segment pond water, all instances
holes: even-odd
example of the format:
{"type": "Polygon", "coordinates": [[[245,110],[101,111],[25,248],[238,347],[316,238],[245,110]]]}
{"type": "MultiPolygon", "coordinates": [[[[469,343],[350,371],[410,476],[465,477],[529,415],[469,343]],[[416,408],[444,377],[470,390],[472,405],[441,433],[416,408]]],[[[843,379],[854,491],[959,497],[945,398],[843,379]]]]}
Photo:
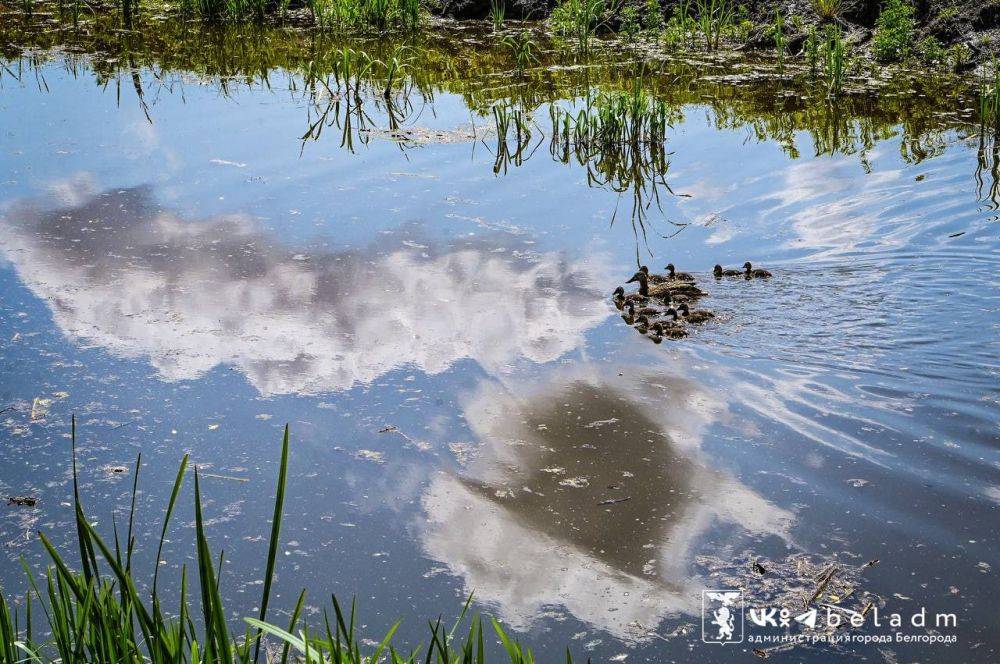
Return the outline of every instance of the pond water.
{"type": "MultiPolygon", "coordinates": [[[[426,618],[457,615],[470,592],[476,609],[497,616],[546,662],[562,658],[567,644],[580,661],[731,661],[756,646],[702,643],[702,589],[737,587],[761,601],[798,587],[805,570],[838,564],[862,604],[871,600],[884,613],[955,613],[957,627],[910,628],[910,634],[956,634],[956,644],[889,643],[809,646],[772,653],[776,661],[821,661],[854,654],[876,661],[997,662],[996,578],[1000,503],[996,153],[972,121],[971,101],[954,81],[900,76],[830,102],[804,72],[720,57],[638,63],[637,55],[599,53],[589,59],[550,49],[522,76],[481,32],[445,27],[410,46],[363,40],[345,45],[406,66],[386,98],[375,72],[352,92],[331,73],[335,44],[300,33],[197,30],[168,25],[155,35],[7,34],[0,107],[0,493],[37,496],[36,507],[0,506],[0,585],[14,593],[25,589],[19,558],[40,570],[45,561],[35,530],[72,549],[69,420],[76,414],[83,502],[104,533],[127,513],[136,456],[141,452],[138,569],[150,569],[173,476],[185,452],[202,471],[211,541],[227,555],[223,583],[234,621],[257,608],[282,430],[289,422],[293,451],[273,616],[286,616],[302,586],[310,589],[307,616],[315,621],[327,595],[357,596],[362,621],[374,636],[402,616],[404,640],[424,640],[426,618]],[[609,295],[643,263],[658,272],[668,262],[694,273],[716,318],[684,339],[654,344],[623,322],[609,295]],[[637,85],[664,103],[670,123],[664,144],[641,139],[594,147],[560,140],[551,109],[587,110],[597,90],[632,90],[637,85]],[[746,259],[775,273],[771,280],[713,279],[712,265],[741,266],[746,259]]],[[[191,495],[185,490],[165,554],[164,579],[194,561],[191,495]]]]}

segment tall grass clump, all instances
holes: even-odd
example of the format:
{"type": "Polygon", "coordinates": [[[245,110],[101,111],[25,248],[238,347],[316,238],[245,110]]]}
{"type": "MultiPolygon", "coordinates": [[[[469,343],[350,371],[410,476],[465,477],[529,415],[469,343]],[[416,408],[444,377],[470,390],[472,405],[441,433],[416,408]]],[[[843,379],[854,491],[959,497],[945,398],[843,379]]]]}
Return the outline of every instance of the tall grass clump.
{"type": "Polygon", "coordinates": [[[823,51],[823,67],[828,97],[835,97],[841,95],[846,74],[846,48],[840,27],[836,25],[830,25],[826,31],[826,38],[823,51]]]}
{"type": "Polygon", "coordinates": [[[811,0],[812,9],[820,20],[825,22],[834,21],[841,13],[843,6],[843,0],[811,0]]]}
{"type": "Polygon", "coordinates": [[[381,32],[399,28],[410,30],[415,29],[419,23],[420,7],[419,0],[305,0],[317,26],[324,29],[338,31],[359,31],[370,30],[381,32]]]}
{"type": "Polygon", "coordinates": [[[505,0],[490,0],[490,18],[493,31],[498,32],[502,30],[505,22],[506,8],[505,0]]]}
{"type": "Polygon", "coordinates": [[[710,51],[716,50],[720,47],[722,36],[734,23],[737,7],[734,0],[695,0],[698,17],[697,22],[706,44],[706,48],[710,51]]]}
{"type": "Polygon", "coordinates": [[[528,32],[523,32],[517,35],[508,35],[501,40],[501,44],[507,48],[514,59],[515,63],[515,69],[518,74],[523,74],[528,67],[538,62],[538,58],[536,54],[536,47],[528,32]]]}
{"type": "Polygon", "coordinates": [[[181,8],[183,13],[190,16],[198,16],[204,21],[212,23],[254,21],[263,22],[268,5],[268,0],[181,0],[181,8]]]}
{"type": "Polygon", "coordinates": [[[775,23],[773,27],[773,34],[778,60],[779,70],[783,71],[784,65],[785,52],[787,47],[787,41],[784,35],[784,20],[779,8],[775,13],[775,23]]]}
{"type": "Polygon", "coordinates": [[[810,70],[810,74],[814,76],[817,72],[820,56],[820,42],[815,25],[811,25],[808,30],[803,48],[803,52],[810,70]]]}
{"type": "Polygon", "coordinates": [[[995,59],[992,68],[992,79],[985,75],[981,78],[979,86],[979,111],[981,127],[984,133],[988,128],[1000,132],[1000,70],[995,59]]]}
{"type": "Polygon", "coordinates": [[[574,39],[581,50],[589,50],[591,40],[595,33],[602,24],[604,15],[609,12],[609,7],[604,0],[559,0],[550,16],[550,21],[557,33],[574,39]]]}
{"type": "MultiPolygon", "coordinates": [[[[316,629],[300,621],[306,595],[303,590],[285,628],[267,621],[279,546],[289,459],[289,430],[284,431],[260,607],[256,617],[246,618],[242,631],[234,632],[228,620],[220,585],[223,557],[214,555],[208,543],[199,472],[193,470],[196,590],[189,594],[188,565],[181,566],[177,602],[169,609],[157,573],[172,516],[188,472],[188,456],[181,460],[163,520],[151,586],[144,586],[132,566],[137,540],[134,529],[141,457],[136,462],[129,513],[123,541],[116,520],[112,518],[112,540],[106,540],[91,523],[81,502],[76,461],[75,418],[71,429],[76,546],[76,564],[63,555],[43,532],[38,535],[50,561],[40,580],[24,565],[28,590],[18,602],[6,589],[0,590],[0,662],[46,664],[258,664],[261,660],[262,640],[266,635],[281,645],[280,661],[339,664],[414,663],[418,661],[440,664],[485,663],[495,651],[511,664],[533,664],[535,658],[494,620],[489,638],[479,617],[472,617],[466,632],[464,624],[471,597],[452,628],[446,630],[439,621],[430,625],[428,645],[401,654],[392,643],[399,621],[377,641],[367,641],[359,628],[354,603],[347,614],[334,596],[331,613],[324,609],[322,625],[316,629]],[[502,646],[499,651],[488,648],[495,640],[502,646]]],[[[264,661],[277,661],[265,655],[264,661]]]]}

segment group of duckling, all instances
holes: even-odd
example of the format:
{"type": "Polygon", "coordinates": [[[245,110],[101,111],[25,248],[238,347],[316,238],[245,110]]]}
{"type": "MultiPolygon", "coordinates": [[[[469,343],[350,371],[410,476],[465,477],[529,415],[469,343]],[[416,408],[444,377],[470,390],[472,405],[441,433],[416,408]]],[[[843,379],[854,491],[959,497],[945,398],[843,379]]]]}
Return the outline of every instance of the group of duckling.
{"type": "MultiPolygon", "coordinates": [[[[613,294],[613,303],[621,311],[623,320],[655,343],[661,343],[663,338],[678,339],[688,335],[688,324],[700,325],[715,318],[714,312],[690,308],[707,294],[697,286],[694,276],[685,272],[678,272],[673,264],[667,264],[667,274],[652,274],[647,266],[643,266],[625,283],[639,283],[638,291],[626,293],[624,286],[617,287],[613,294]]],[[[755,268],[747,261],[741,270],[725,269],[720,265],[714,265],[713,276],[718,280],[727,277],[738,277],[746,279],[767,278],[773,276],[766,270],[755,268]]]]}

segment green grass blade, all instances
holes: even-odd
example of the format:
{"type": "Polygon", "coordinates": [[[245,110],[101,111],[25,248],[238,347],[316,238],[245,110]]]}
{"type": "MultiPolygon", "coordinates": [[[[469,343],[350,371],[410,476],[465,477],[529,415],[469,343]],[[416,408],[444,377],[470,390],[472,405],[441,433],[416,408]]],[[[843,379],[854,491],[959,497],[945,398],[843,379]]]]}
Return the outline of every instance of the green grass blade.
{"type": "MultiPolygon", "coordinates": [[[[265,573],[261,605],[258,619],[263,622],[266,617],[280,535],[280,529],[286,485],[289,448],[289,427],[286,423],[283,440],[282,449],[272,522],[268,555],[265,573]]],[[[258,641],[255,649],[254,660],[255,664],[258,660],[260,651],[260,642],[258,641]]]]}

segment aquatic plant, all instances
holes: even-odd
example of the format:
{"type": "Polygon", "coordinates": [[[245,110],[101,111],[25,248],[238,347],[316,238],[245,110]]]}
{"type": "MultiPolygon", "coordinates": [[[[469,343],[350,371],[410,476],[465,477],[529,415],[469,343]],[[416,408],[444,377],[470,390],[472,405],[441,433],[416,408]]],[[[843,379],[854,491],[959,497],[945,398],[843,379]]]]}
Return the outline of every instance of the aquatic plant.
{"type": "Polygon", "coordinates": [[[773,36],[777,53],[779,70],[783,71],[784,67],[784,59],[787,46],[787,42],[784,36],[784,20],[779,8],[775,13],[775,23],[773,29],[773,36]]]}
{"type": "Polygon", "coordinates": [[[490,0],[490,18],[493,31],[498,32],[502,30],[505,20],[506,7],[505,0],[490,0]]]}
{"type": "Polygon", "coordinates": [[[876,30],[873,42],[873,52],[877,60],[884,63],[900,61],[909,55],[913,39],[913,34],[916,26],[914,17],[915,9],[910,0],[887,0],[886,5],[876,21],[876,30]]]}
{"type": "Polygon", "coordinates": [[[535,52],[536,48],[529,32],[523,32],[517,35],[507,35],[501,42],[511,53],[515,60],[516,73],[522,74],[530,66],[538,62],[538,58],[535,52]]]}
{"type": "Polygon", "coordinates": [[[817,73],[820,51],[820,44],[815,25],[810,25],[803,47],[803,51],[811,73],[813,76],[817,73]]]}
{"type": "MultiPolygon", "coordinates": [[[[373,664],[384,660],[397,664],[425,661],[441,664],[487,662],[487,632],[479,615],[466,620],[472,597],[468,599],[450,630],[443,626],[440,618],[430,624],[428,645],[401,655],[392,642],[401,621],[397,621],[378,641],[368,641],[359,629],[355,602],[346,613],[335,595],[332,599],[332,615],[324,609],[321,628],[312,628],[301,619],[307,592],[301,592],[286,628],[267,621],[279,546],[290,452],[288,425],[283,436],[260,607],[256,617],[244,619],[245,629],[234,634],[228,620],[220,584],[224,557],[215,557],[208,543],[199,471],[193,468],[196,572],[198,589],[194,606],[189,601],[187,565],[181,567],[176,609],[166,610],[162,587],[157,585],[162,549],[188,471],[189,457],[184,455],[174,480],[160,532],[152,585],[146,592],[132,566],[137,543],[134,527],[142,455],[135,464],[127,526],[123,542],[113,517],[111,543],[99,534],[85,512],[80,495],[76,457],[76,419],[71,424],[73,503],[79,571],[75,570],[43,532],[38,536],[51,562],[39,581],[25,563],[27,590],[23,597],[23,613],[9,591],[0,589],[0,661],[45,664],[99,663],[203,664],[249,664],[259,662],[263,636],[274,638],[282,645],[280,661],[340,664],[373,664]]],[[[489,622],[509,664],[532,664],[535,657],[495,620],[489,622]]],[[[572,661],[567,649],[566,662],[572,661]]]]}
{"type": "Polygon", "coordinates": [[[696,29],[696,22],[691,13],[691,0],[681,0],[674,8],[673,13],[664,28],[662,39],[668,47],[676,48],[688,46],[691,38],[696,29]]]}
{"type": "Polygon", "coordinates": [[[846,49],[840,26],[830,24],[827,28],[823,55],[824,75],[826,82],[828,97],[838,97],[842,92],[846,69],[846,49]]]}
{"type": "Polygon", "coordinates": [[[980,123],[983,130],[990,128],[995,130],[1000,129],[1000,70],[995,59],[991,66],[992,76],[984,75],[980,78],[979,87],[979,111],[980,123]]]}
{"type": "Polygon", "coordinates": [[[733,24],[736,13],[736,4],[734,0],[695,0],[698,17],[697,19],[702,35],[705,40],[706,48],[710,51],[716,50],[720,47],[722,36],[733,24]]]}
{"type": "Polygon", "coordinates": [[[583,51],[589,50],[590,40],[602,22],[602,16],[611,9],[606,5],[605,0],[559,0],[550,16],[550,21],[557,33],[575,39],[579,49],[583,51]]]}

